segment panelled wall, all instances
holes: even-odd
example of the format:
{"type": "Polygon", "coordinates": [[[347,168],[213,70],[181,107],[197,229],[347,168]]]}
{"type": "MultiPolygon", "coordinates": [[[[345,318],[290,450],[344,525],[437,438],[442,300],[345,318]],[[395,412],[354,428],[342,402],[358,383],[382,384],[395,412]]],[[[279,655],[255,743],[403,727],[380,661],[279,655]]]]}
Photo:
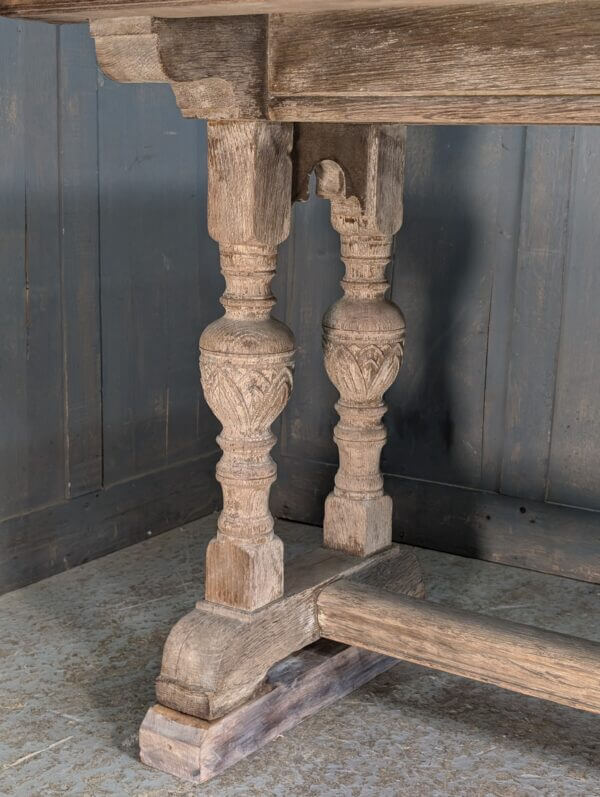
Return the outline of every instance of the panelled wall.
{"type": "Polygon", "coordinates": [[[206,321],[219,315],[220,280],[215,246],[206,233],[205,126],[182,120],[167,86],[118,86],[99,75],[87,26],[62,27],[0,20],[0,319],[0,589],[10,589],[136,541],[213,510],[219,497],[213,479],[217,426],[201,395],[197,370],[197,340],[206,321]]]}
{"type": "MultiPolygon", "coordinates": [[[[409,128],[404,229],[398,234],[391,276],[393,299],[403,308],[407,321],[406,359],[398,380],[387,395],[389,440],[382,457],[388,490],[395,500],[395,537],[406,542],[600,581],[600,196],[600,129],[558,127],[409,128]]],[[[320,355],[320,320],[329,303],[339,296],[338,240],[329,228],[327,203],[316,201],[297,209],[294,235],[288,247],[285,316],[301,345],[295,390],[282,426],[282,479],[276,494],[276,510],[283,516],[320,523],[324,496],[331,488],[337,453],[332,441],[336,393],[326,377],[320,355]]]]}
{"type": "MultiPolygon", "coordinates": [[[[212,511],[219,499],[213,475],[217,426],[201,397],[197,372],[197,339],[202,328],[220,313],[217,247],[206,234],[205,126],[181,119],[168,86],[119,86],[99,75],[86,25],[57,27],[0,20],[0,318],[0,589],[11,589],[212,511]]],[[[599,580],[600,562],[600,133],[595,128],[413,128],[409,130],[404,228],[398,236],[391,275],[393,297],[404,310],[408,325],[406,363],[388,397],[390,441],[383,453],[388,489],[396,498],[395,536],[413,543],[599,580]]],[[[277,311],[295,331],[299,347],[294,394],[281,425],[280,478],[272,506],[282,516],[318,524],[335,469],[336,451],[331,438],[336,394],[325,376],[320,351],[320,322],[325,308],[340,295],[338,242],[329,225],[327,203],[315,199],[296,207],[292,237],[282,248],[277,311]]]]}

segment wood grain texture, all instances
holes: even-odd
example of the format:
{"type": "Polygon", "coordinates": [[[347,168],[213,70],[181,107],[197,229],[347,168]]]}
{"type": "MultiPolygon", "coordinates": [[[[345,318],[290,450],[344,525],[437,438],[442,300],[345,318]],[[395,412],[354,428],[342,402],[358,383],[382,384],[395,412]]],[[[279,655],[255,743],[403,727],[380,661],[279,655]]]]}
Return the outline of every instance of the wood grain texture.
{"type": "Polygon", "coordinates": [[[514,691],[600,714],[600,644],[594,642],[398,595],[341,580],[323,589],[318,597],[318,617],[322,635],[334,640],[483,682],[492,683],[514,691]]]}
{"type": "Polygon", "coordinates": [[[276,475],[276,466],[269,453],[276,440],[270,428],[288,402],[292,388],[295,344],[290,329],[270,315],[275,302],[270,285],[275,274],[277,246],[290,234],[292,173],[290,155],[293,139],[292,126],[257,122],[228,122],[208,125],[208,222],[210,235],[220,243],[221,269],[227,285],[221,301],[226,314],[205,329],[200,340],[200,364],[202,383],[206,400],[224,428],[217,440],[224,453],[216,472],[223,491],[223,511],[219,517],[217,537],[208,545],[206,567],[206,597],[209,601],[246,610],[256,610],[283,595],[283,544],[273,533],[273,519],[269,509],[269,492],[276,475]]]}
{"type": "MultiPolygon", "coordinates": [[[[330,2],[317,8],[304,5],[297,14],[289,4],[284,9],[240,2],[236,7],[240,17],[225,15],[235,6],[221,3],[223,16],[211,17],[218,5],[203,7],[208,19],[193,19],[203,4],[171,2],[159,7],[146,2],[79,3],[73,0],[63,8],[81,19],[91,18],[100,63],[109,75],[124,81],[170,81],[185,116],[219,119],[267,118],[276,121],[447,123],[597,123],[600,118],[600,47],[598,43],[600,11],[595,0],[572,3],[485,3],[382,7],[358,10],[350,0],[338,14],[330,2]],[[168,20],[169,13],[187,18],[168,20]]],[[[29,15],[32,9],[19,0],[0,6],[0,13],[29,15]]],[[[52,12],[46,0],[39,0],[39,13],[52,12]]],[[[61,18],[55,5],[53,18],[61,18]]]]}
{"type": "Polygon", "coordinates": [[[363,97],[359,95],[346,97],[324,96],[272,97],[269,102],[269,118],[276,121],[293,121],[330,123],[341,122],[367,123],[374,122],[425,125],[502,125],[506,124],[529,125],[539,124],[550,125],[595,125],[600,123],[600,95],[589,94],[584,96],[427,96],[363,97]]]}
{"type": "Polygon", "coordinates": [[[596,31],[600,25],[599,7],[593,1],[586,7],[557,4],[534,8],[526,4],[432,8],[369,11],[304,15],[284,14],[271,17],[269,61],[270,118],[283,121],[340,122],[393,122],[418,124],[597,123],[600,118],[598,92],[600,61],[596,31]],[[542,24],[545,36],[538,36],[542,24]]]}
{"type": "Polygon", "coordinates": [[[249,119],[265,116],[266,80],[267,27],[266,16],[242,16],[231,19],[185,20],[154,19],[148,16],[102,19],[93,21],[90,26],[100,66],[110,78],[124,82],[169,82],[183,115],[192,118],[249,119]]]}
{"type": "Polygon", "coordinates": [[[304,15],[283,14],[270,17],[269,90],[275,96],[408,96],[497,95],[503,96],[544,95],[555,96],[597,94],[600,74],[600,6],[591,0],[576,7],[558,3],[533,8],[526,5],[467,6],[437,9],[385,10],[304,15]]]}
{"type": "Polygon", "coordinates": [[[90,22],[90,32],[94,40],[98,62],[107,77],[122,82],[168,82],[168,77],[164,72],[158,51],[158,37],[154,30],[152,17],[120,18],[105,19],[90,22]]]}
{"type": "Polygon", "coordinates": [[[424,590],[418,563],[412,549],[395,546],[364,560],[336,551],[320,548],[296,558],[286,568],[285,594],[283,598],[253,612],[245,612],[205,601],[198,603],[196,609],[184,616],[172,629],[165,645],[160,676],[157,680],[157,698],[160,704],[192,716],[208,719],[221,717],[251,698],[262,688],[265,676],[272,665],[320,638],[315,609],[316,594],[325,584],[344,575],[358,575],[381,588],[401,590],[416,596],[423,596],[424,590]]]}
{"type": "MultiPolygon", "coordinates": [[[[55,21],[81,21],[93,18],[121,15],[149,15],[163,17],[217,16],[247,14],[270,14],[280,12],[315,12],[368,8],[394,8],[415,6],[462,5],[465,0],[1,0],[0,5],[0,15],[40,18],[55,21]]],[[[527,0],[527,5],[537,5],[547,0],[527,0]]],[[[497,0],[478,0],[483,4],[497,2],[497,0]]]]}
{"type": "Polygon", "coordinates": [[[338,14],[327,5],[297,13],[288,5],[283,13],[259,14],[254,4],[239,5],[246,15],[194,19],[195,7],[168,3],[159,10],[151,5],[125,3],[97,4],[91,19],[100,62],[108,75],[123,81],[170,82],[184,116],[215,119],[269,119],[276,121],[427,123],[439,124],[544,123],[597,123],[600,118],[600,47],[598,43],[600,11],[595,0],[583,0],[577,3],[506,3],[385,8],[353,10],[351,1],[338,14]],[[186,19],[167,19],[170,10],[186,19]]]}
{"type": "Polygon", "coordinates": [[[140,755],[143,763],[183,779],[201,783],[214,777],[295,726],[301,721],[346,695],[398,663],[395,659],[355,648],[350,648],[322,640],[288,657],[271,668],[267,676],[263,693],[221,718],[211,722],[188,716],[159,705],[150,708],[140,728],[140,755]]]}

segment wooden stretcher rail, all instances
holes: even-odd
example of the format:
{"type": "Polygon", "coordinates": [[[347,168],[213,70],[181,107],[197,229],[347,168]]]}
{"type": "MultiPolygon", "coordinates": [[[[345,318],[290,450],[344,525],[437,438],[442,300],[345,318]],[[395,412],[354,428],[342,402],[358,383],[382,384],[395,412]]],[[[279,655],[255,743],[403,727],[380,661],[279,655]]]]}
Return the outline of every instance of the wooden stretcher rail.
{"type": "Polygon", "coordinates": [[[362,584],[341,580],[323,589],[318,598],[318,620],[322,635],[327,638],[475,680],[494,684],[510,690],[600,714],[600,643],[494,618],[384,591],[362,584]]]}

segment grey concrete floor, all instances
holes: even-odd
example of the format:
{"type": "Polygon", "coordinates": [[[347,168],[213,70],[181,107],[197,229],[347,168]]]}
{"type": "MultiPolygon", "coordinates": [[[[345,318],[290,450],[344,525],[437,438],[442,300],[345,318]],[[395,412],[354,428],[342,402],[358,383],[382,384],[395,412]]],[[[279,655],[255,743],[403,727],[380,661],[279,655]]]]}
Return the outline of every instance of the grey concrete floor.
{"type": "MultiPolygon", "coordinates": [[[[403,663],[317,715],[210,783],[197,788],[143,766],[137,759],[137,730],[147,707],[153,702],[153,681],[158,671],[162,645],[171,626],[201,595],[203,553],[216,524],[213,516],[0,598],[0,795],[190,795],[233,796],[371,795],[375,797],[472,795],[478,797],[600,795],[599,717],[403,663]]],[[[600,640],[600,587],[427,551],[419,552],[431,599],[561,631],[600,640]]],[[[317,529],[283,522],[278,525],[290,557],[319,540],[317,529]]]]}

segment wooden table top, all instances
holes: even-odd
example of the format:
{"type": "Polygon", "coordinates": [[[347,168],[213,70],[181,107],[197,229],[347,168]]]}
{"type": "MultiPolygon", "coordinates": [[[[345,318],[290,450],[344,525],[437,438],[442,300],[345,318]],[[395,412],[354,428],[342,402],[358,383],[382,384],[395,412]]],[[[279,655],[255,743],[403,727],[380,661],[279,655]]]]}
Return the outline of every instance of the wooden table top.
{"type": "Polygon", "coordinates": [[[168,82],[173,86],[181,111],[187,116],[217,120],[262,119],[291,122],[396,122],[404,124],[600,124],[600,0],[470,0],[313,0],[0,0],[0,15],[60,22],[90,20],[100,66],[109,77],[124,82],[168,82]]]}
{"type": "MultiPolygon", "coordinates": [[[[497,0],[472,0],[466,4],[464,0],[0,0],[0,16],[8,16],[37,19],[58,22],[72,22],[104,17],[118,17],[134,15],[165,17],[196,17],[306,12],[324,12],[350,10],[399,9],[411,7],[448,7],[465,5],[480,6],[497,4],[497,0]]],[[[520,5],[541,5],[552,0],[521,0],[520,5]]],[[[567,0],[566,5],[576,6],[580,4],[580,0],[567,0]]]]}

